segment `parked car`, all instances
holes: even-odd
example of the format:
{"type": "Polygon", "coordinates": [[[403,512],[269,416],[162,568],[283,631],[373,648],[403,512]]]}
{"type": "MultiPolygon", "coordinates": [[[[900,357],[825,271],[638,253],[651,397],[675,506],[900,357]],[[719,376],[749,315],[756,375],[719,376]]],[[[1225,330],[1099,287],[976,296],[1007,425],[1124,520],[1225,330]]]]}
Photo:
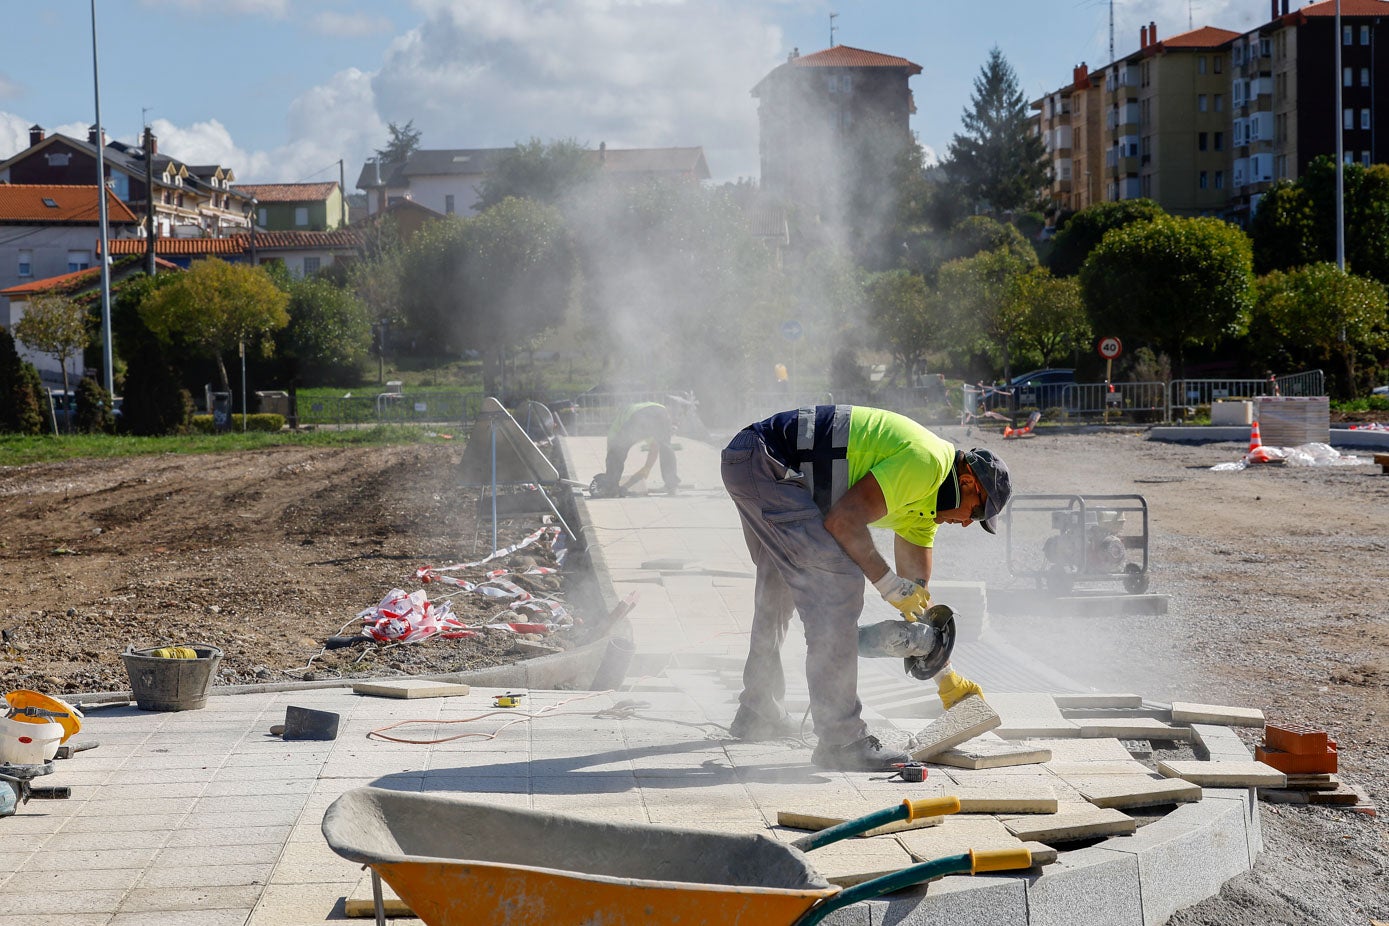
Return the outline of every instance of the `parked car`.
{"type": "Polygon", "coordinates": [[[1066,387],[1076,384],[1074,368],[1051,368],[1031,371],[1014,377],[1005,389],[986,397],[986,407],[992,409],[1049,408],[1062,406],[1066,387]]]}

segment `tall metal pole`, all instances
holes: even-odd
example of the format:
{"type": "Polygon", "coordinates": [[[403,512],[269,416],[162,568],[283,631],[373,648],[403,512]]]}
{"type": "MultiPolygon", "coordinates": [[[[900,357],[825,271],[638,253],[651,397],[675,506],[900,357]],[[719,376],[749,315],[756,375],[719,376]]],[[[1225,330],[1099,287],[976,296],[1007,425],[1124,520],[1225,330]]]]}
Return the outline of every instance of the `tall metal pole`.
{"type": "Polygon", "coordinates": [[[1336,262],[1339,269],[1345,271],[1344,190],[1344,114],[1342,94],[1343,79],[1342,66],[1342,50],[1343,42],[1341,12],[1341,0],[1335,0],[1335,55],[1335,101],[1336,125],[1336,192],[1335,196],[1336,246],[1336,262]]]}
{"type": "Polygon", "coordinates": [[[113,358],[110,293],[110,271],[106,190],[104,158],[104,132],[101,119],[96,20],[95,16],[96,0],[91,0],[90,7],[93,60],[93,76],[96,126],[95,145],[97,152],[97,192],[99,209],[101,300],[101,318],[103,345],[104,386],[108,394],[114,396],[113,358]]]}
{"type": "Polygon", "coordinates": [[[345,187],[345,173],[344,160],[339,158],[339,178],[341,211],[340,220],[340,227],[346,228],[348,224],[347,208],[347,201],[345,187]]]}

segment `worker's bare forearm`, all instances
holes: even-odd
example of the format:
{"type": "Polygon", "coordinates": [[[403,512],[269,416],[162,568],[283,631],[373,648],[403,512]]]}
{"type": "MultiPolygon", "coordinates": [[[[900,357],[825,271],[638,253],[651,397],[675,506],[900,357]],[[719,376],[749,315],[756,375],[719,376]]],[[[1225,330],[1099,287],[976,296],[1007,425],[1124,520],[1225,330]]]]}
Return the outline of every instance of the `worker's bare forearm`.
{"type": "Polygon", "coordinates": [[[923,547],[906,540],[900,536],[894,534],[894,554],[897,574],[909,579],[919,580],[921,584],[929,586],[932,568],[932,550],[928,547],[923,547]]]}
{"type": "Polygon", "coordinates": [[[827,529],[852,561],[862,570],[869,581],[876,581],[889,571],[887,562],[877,549],[866,525],[855,525],[844,520],[827,517],[825,523],[827,529]]]}

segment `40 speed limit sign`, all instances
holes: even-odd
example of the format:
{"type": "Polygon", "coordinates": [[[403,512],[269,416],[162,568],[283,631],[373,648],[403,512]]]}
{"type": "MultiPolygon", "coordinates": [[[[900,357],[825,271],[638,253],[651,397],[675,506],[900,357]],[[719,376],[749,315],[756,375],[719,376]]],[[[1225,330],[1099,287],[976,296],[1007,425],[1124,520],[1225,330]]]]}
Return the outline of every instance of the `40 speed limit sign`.
{"type": "Polygon", "coordinates": [[[1097,350],[1100,356],[1108,360],[1113,360],[1120,356],[1122,349],[1121,341],[1116,337],[1109,336],[1101,338],[1097,344],[1097,350]]]}

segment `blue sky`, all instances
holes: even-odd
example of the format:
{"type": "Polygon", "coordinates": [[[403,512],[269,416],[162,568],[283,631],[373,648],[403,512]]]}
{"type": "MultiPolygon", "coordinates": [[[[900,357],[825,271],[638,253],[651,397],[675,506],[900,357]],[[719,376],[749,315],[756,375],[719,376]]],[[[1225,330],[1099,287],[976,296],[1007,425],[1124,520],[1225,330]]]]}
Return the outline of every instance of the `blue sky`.
{"type": "MultiPolygon", "coordinates": [[[[218,163],[231,167],[241,182],[290,182],[336,179],[342,158],[350,192],[365,158],[388,141],[387,124],[413,121],[425,148],[501,147],[534,137],[622,147],[703,145],[715,181],[758,175],[756,108],[749,89],[795,48],[806,54],[829,46],[830,12],[837,12],[835,42],[909,58],[924,69],[911,83],[918,109],[912,127],[927,150],[944,155],[990,47],[999,46],[1033,99],[1069,81],[1072,66],[1083,61],[1095,67],[1109,60],[1109,0],[995,0],[989,3],[934,0],[96,0],[102,114],[109,136],[134,141],[143,117],[155,127],[162,151],[191,163],[218,163]]],[[[0,158],[26,148],[30,124],[83,137],[94,118],[90,0],[12,3],[0,71],[0,158]]],[[[1140,25],[1155,20],[1161,37],[1208,24],[1244,31],[1268,19],[1268,0],[1114,0],[1116,54],[1136,50],[1140,25]]]]}

